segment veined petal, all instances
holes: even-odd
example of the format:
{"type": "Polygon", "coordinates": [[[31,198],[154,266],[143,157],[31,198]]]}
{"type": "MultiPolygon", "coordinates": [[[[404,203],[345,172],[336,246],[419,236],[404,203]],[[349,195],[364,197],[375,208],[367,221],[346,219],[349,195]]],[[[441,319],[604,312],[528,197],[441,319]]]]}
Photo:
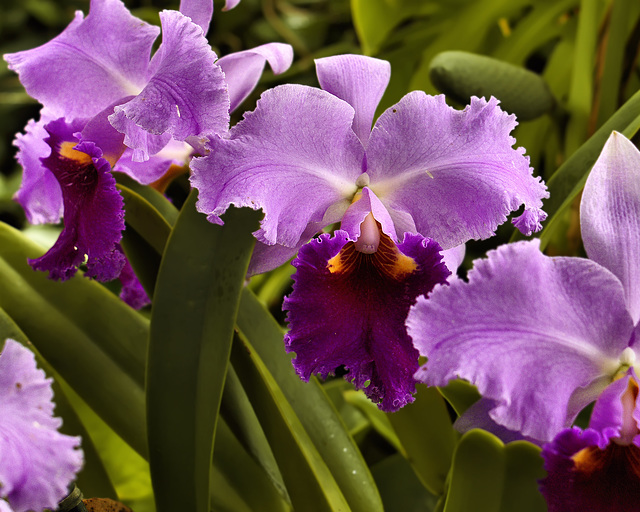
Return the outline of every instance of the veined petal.
{"type": "Polygon", "coordinates": [[[620,133],[613,132],[606,143],[600,156],[594,165],[586,182],[581,202],[581,229],[584,246],[589,258],[612,271],[622,282],[629,311],[636,324],[640,318],[640,153],[636,147],[620,133]]]}
{"type": "Polygon", "coordinates": [[[0,358],[0,454],[0,498],[7,498],[13,512],[26,512],[31,510],[56,509],[59,501],[67,495],[67,487],[73,481],[83,462],[83,453],[79,450],[80,438],[60,434],[57,430],[61,424],[61,420],[53,416],[54,405],[50,379],[46,379],[44,372],[36,367],[34,354],[10,338],[4,345],[0,358]]]}
{"type": "Polygon", "coordinates": [[[179,10],[184,15],[189,17],[193,22],[201,27],[205,35],[207,34],[214,10],[213,0],[181,0],[179,10]]]}
{"type": "Polygon", "coordinates": [[[147,81],[147,73],[152,46],[159,32],[158,28],[150,25],[132,16],[120,0],[92,0],[89,14],[84,20],[82,13],[78,11],[69,26],[57,37],[37,48],[4,56],[11,69],[19,74],[21,82],[29,94],[50,110],[55,117],[86,118],[92,117],[108,105],[123,97],[140,92],[147,81]]]}
{"type": "Polygon", "coordinates": [[[315,60],[317,76],[322,89],[349,103],[355,110],[353,129],[365,147],[367,146],[376,109],[390,80],[391,68],[389,62],[374,58],[358,55],[338,55],[315,60]]]}
{"type": "Polygon", "coordinates": [[[351,128],[353,109],[345,102],[319,89],[298,85],[282,85],[263,93],[255,111],[245,114],[245,118],[231,130],[229,140],[214,136],[210,142],[210,156],[192,159],[191,184],[199,190],[198,211],[207,214],[210,222],[221,223],[220,217],[232,204],[238,207],[262,208],[265,214],[260,231],[256,233],[258,240],[271,245],[276,243],[289,247],[295,247],[311,222],[326,226],[334,208],[349,204],[357,189],[356,181],[361,172],[363,156],[363,148],[351,128]]]}
{"type": "Polygon", "coordinates": [[[446,105],[444,96],[430,96],[415,90],[381,115],[373,129],[367,150],[367,172],[371,179],[371,188],[391,212],[401,212],[412,217],[418,232],[436,240],[445,250],[472,239],[483,239],[493,235],[498,225],[504,222],[509,214],[524,205],[525,213],[513,222],[527,234],[541,228],[540,222],[547,216],[541,209],[542,201],[548,194],[540,178],[534,178],[523,148],[513,149],[515,139],[509,135],[516,124],[515,117],[501,110],[495,97],[488,101],[474,97],[464,110],[458,111],[446,105]]]}
{"type": "Polygon", "coordinates": [[[216,57],[203,34],[202,28],[177,11],[162,11],[160,15],[163,33],[163,42],[151,61],[151,74],[148,83],[139,95],[130,101],[115,108],[115,113],[110,116],[110,121],[115,128],[126,135],[125,144],[129,147],[142,151],[146,160],[155,150],[146,146],[137,131],[143,131],[156,135],[169,134],[174,138],[182,141],[191,136],[202,136],[227,132],[229,119],[229,99],[222,71],[215,63],[216,57]]]}
{"type": "Polygon", "coordinates": [[[63,197],[65,226],[54,246],[40,258],[29,260],[35,270],[49,271],[52,279],[68,279],[75,274],[79,265],[87,258],[87,275],[102,281],[108,281],[117,277],[124,263],[124,256],[116,249],[124,228],[123,200],[116,189],[109,162],[102,157],[102,152],[93,142],[79,141],[74,135],[80,127],[66,124],[62,118],[45,125],[50,137],[44,141],[52,148],[51,155],[41,162],[50,170],[59,182],[63,197]]]}
{"type": "Polygon", "coordinates": [[[52,120],[44,117],[38,122],[30,120],[25,129],[25,134],[18,134],[14,142],[18,149],[16,157],[23,170],[21,186],[13,198],[24,208],[27,219],[31,224],[50,223],[58,223],[63,213],[62,193],[56,177],[43,164],[41,159],[51,155],[51,147],[44,141],[48,134],[43,126],[52,120]]]}
{"type": "Polygon", "coordinates": [[[386,236],[382,235],[378,250],[372,254],[359,253],[345,231],[338,230],[332,239],[329,234],[324,234],[302,247],[293,263],[297,270],[293,277],[295,284],[292,292],[285,300],[283,307],[286,311],[290,330],[285,337],[286,349],[297,353],[293,363],[301,378],[306,381],[316,372],[325,377],[342,365],[349,371],[345,377],[360,389],[384,411],[395,411],[413,400],[415,385],[412,373],[418,368],[418,355],[406,333],[404,323],[408,309],[418,295],[428,293],[435,284],[445,282],[448,272],[441,262],[439,245],[418,235],[406,235],[403,243],[397,246],[386,236]]]}
{"type": "Polygon", "coordinates": [[[408,315],[407,326],[415,346],[429,361],[416,375],[417,379],[431,385],[443,385],[457,377],[466,379],[477,386],[483,396],[497,403],[490,415],[498,424],[539,441],[549,441],[562,429],[570,425],[576,414],[601,393],[601,377],[612,378],[619,366],[620,356],[628,345],[633,331],[633,324],[625,307],[622,285],[608,270],[589,260],[580,258],[552,258],[542,255],[538,240],[505,245],[488,253],[488,259],[476,261],[468,282],[453,279],[448,287],[436,287],[428,299],[420,297],[408,315]]]}
{"type": "Polygon", "coordinates": [[[271,67],[274,74],[279,74],[287,70],[291,65],[293,58],[293,50],[290,45],[281,43],[269,43],[249,50],[233,53],[220,58],[217,62],[224,72],[230,99],[230,111],[234,111],[246,98],[256,86],[262,74],[266,61],[271,67]]]}

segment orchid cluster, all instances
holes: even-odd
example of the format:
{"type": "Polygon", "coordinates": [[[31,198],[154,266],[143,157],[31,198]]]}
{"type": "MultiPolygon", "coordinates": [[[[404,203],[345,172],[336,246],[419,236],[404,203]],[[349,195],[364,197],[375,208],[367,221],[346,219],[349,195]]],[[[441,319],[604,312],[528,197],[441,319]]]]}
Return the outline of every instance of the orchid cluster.
{"type": "MultiPolygon", "coordinates": [[[[275,75],[292,67],[293,48],[276,42],[219,57],[206,39],[213,14],[213,0],[182,0],[179,9],[160,12],[160,28],[135,17],[120,0],[91,0],[88,14],[78,11],[66,30],[42,46],[3,56],[29,95],[41,104],[40,114],[14,140],[23,180],[14,197],[30,224],[64,224],[52,248],[40,251],[21,233],[0,225],[0,357],[0,512],[55,510],[84,470],[80,437],[59,433],[61,421],[53,415],[51,380],[37,367],[26,338],[80,396],[69,401],[95,410],[109,430],[149,461],[156,510],[253,510],[257,502],[267,510],[382,510],[379,474],[372,476],[367,461],[356,442],[362,420],[410,463],[433,505],[427,510],[466,511],[475,494],[459,485],[473,481],[465,472],[464,442],[480,428],[499,449],[525,445],[547,472],[527,484],[552,512],[637,510],[640,506],[640,353],[636,341],[640,312],[640,153],[628,138],[640,124],[631,107],[605,130],[608,139],[591,171],[584,156],[596,143],[580,155],[586,180],[580,204],[581,239],[587,256],[545,256],[539,239],[510,242],[490,251],[464,276],[465,244],[492,238],[509,219],[516,238],[544,236],[545,202],[556,189],[545,183],[514,136],[518,120],[493,96],[468,95],[468,105],[454,109],[448,96],[414,90],[385,103],[393,71],[388,60],[351,53],[314,59],[318,87],[288,82],[263,91],[255,107],[232,126],[231,115],[257,86],[267,62],[275,75]],[[254,295],[259,282],[275,282],[292,264],[292,281],[280,295],[285,331],[254,295]],[[447,427],[436,441],[416,442],[415,430],[430,421],[447,427]],[[187,173],[190,190],[184,203],[167,195],[167,184],[187,173]],[[450,386],[458,378],[477,388],[480,399],[458,401],[450,386]],[[411,446],[445,454],[439,462],[421,462],[411,446]],[[433,392],[428,415],[420,415],[420,391],[424,384],[433,392]],[[229,460],[243,460],[242,476],[228,467],[229,460]],[[117,298],[108,282],[118,279],[117,298]]],[[[516,502],[500,482],[495,511],[516,502]]],[[[227,0],[225,11],[240,2],[227,0]]]]}

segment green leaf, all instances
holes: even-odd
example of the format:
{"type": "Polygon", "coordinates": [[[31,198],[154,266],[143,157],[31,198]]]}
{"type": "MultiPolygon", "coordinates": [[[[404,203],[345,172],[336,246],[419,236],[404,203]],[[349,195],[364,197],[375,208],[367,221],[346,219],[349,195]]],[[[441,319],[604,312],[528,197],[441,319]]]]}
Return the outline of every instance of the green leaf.
{"type": "Polygon", "coordinates": [[[555,101],[547,85],[541,76],[521,67],[486,56],[460,51],[446,51],[436,55],[430,64],[429,73],[431,81],[438,89],[463,105],[469,103],[471,96],[486,97],[494,96],[500,100],[502,109],[517,116],[519,121],[527,121],[542,116],[554,106],[555,101]]]}
{"type": "Polygon", "coordinates": [[[346,511],[350,510],[340,489],[300,421],[275,380],[250,344],[245,340],[237,340],[233,346],[231,361],[240,378],[263,428],[282,473],[294,509],[308,511],[346,511]]]}
{"type": "Polygon", "coordinates": [[[239,298],[255,239],[251,233],[258,228],[258,213],[248,209],[231,209],[223,216],[225,226],[211,224],[195,208],[197,193],[194,189],[184,205],[166,247],[157,281],[152,313],[147,375],[147,426],[149,442],[149,460],[158,511],[188,510],[195,512],[207,512],[210,504],[210,472],[215,430],[226,372],[239,298]]]}
{"type": "Polygon", "coordinates": [[[444,387],[440,387],[439,389],[441,393],[450,404],[458,415],[460,416],[472,405],[482,397],[475,386],[464,380],[457,379],[451,381],[444,387]]]}
{"type": "Polygon", "coordinates": [[[0,222],[0,305],[27,336],[43,357],[82,398],[117,432],[139,453],[146,455],[147,445],[145,433],[143,384],[148,321],[99,284],[79,275],[65,282],[57,282],[47,279],[44,273],[34,271],[27,263],[27,259],[42,255],[43,250],[24,237],[20,232],[0,222]]]}
{"type": "Polygon", "coordinates": [[[285,353],[283,341],[284,334],[280,326],[250,290],[244,289],[242,295],[241,306],[237,317],[238,327],[243,336],[247,338],[265,364],[282,391],[337,482],[351,509],[355,512],[363,511],[371,512],[384,510],[373,478],[357,446],[324,391],[315,378],[311,379],[309,383],[302,382],[295,372],[291,363],[291,356],[285,353]]]}
{"type": "Polygon", "coordinates": [[[423,485],[435,496],[444,493],[445,481],[450,468],[453,454],[458,435],[453,427],[445,401],[437,388],[418,385],[414,403],[407,405],[395,413],[387,415],[403,447],[403,451],[423,485]]]}
{"type": "Polygon", "coordinates": [[[468,432],[462,437],[456,449],[450,476],[448,493],[443,512],[467,512],[471,510],[481,512],[545,512],[546,504],[538,489],[537,480],[545,476],[539,448],[525,441],[518,441],[504,445],[498,438],[487,432],[477,429],[468,432]]]}

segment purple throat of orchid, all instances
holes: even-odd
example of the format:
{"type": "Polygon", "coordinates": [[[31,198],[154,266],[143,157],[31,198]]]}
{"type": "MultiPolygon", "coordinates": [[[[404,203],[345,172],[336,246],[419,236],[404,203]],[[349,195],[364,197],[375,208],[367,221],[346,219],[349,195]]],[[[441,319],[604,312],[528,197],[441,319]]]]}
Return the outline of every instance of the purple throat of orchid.
{"type": "Polygon", "coordinates": [[[314,373],[326,378],[342,368],[346,371],[344,378],[363,391],[382,411],[393,412],[413,401],[415,382],[413,375],[418,367],[418,352],[413,346],[404,326],[406,314],[418,295],[426,294],[438,283],[444,283],[449,273],[441,258],[441,247],[431,239],[407,233],[402,243],[396,244],[383,230],[370,212],[361,225],[361,235],[353,242],[346,231],[338,230],[333,235],[323,234],[302,247],[293,263],[296,268],[293,291],[283,302],[290,330],[285,337],[286,350],[297,354],[292,363],[300,377],[307,382],[314,373]]]}

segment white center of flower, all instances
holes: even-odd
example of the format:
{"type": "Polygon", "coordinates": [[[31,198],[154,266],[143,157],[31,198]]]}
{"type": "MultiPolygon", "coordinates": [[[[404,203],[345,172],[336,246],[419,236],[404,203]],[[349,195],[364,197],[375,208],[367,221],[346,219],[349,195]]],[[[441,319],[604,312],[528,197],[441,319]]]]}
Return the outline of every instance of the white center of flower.
{"type": "Polygon", "coordinates": [[[620,357],[620,363],[625,366],[629,367],[633,366],[636,360],[636,354],[631,347],[626,347],[623,351],[620,357]]]}
{"type": "Polygon", "coordinates": [[[355,243],[356,250],[366,254],[372,254],[377,251],[380,241],[380,232],[376,221],[374,218],[372,213],[370,211],[360,226],[361,231],[358,239],[355,243]]]}
{"type": "Polygon", "coordinates": [[[370,179],[369,175],[365,172],[358,176],[356,183],[355,183],[357,187],[362,188],[368,186],[370,183],[370,179]]]}

